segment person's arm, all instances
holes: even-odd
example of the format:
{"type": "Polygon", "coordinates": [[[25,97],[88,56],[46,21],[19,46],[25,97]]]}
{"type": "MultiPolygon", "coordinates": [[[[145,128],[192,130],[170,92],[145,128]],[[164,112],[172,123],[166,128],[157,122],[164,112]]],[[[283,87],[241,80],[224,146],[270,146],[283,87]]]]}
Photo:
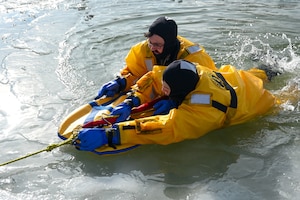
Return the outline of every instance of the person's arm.
{"type": "Polygon", "coordinates": [[[161,115],[148,117],[117,123],[111,128],[107,129],[95,128],[85,128],[79,132],[78,140],[73,143],[77,149],[89,151],[107,144],[117,149],[120,144],[124,145],[153,144],[167,145],[190,139],[195,139],[201,137],[209,132],[223,127],[226,116],[224,113],[210,106],[201,106],[197,105],[181,104],[178,109],[174,109],[167,115],[161,115]]]}
{"type": "Polygon", "coordinates": [[[145,43],[144,41],[137,44],[131,48],[127,55],[125,59],[126,64],[122,70],[120,71],[120,75],[126,79],[126,82],[125,91],[130,90],[131,86],[133,86],[142,76],[148,72],[148,70],[145,61],[146,53],[146,41],[145,43]]]}
{"type": "Polygon", "coordinates": [[[211,131],[222,127],[225,119],[225,114],[212,107],[202,106],[194,106],[183,104],[178,109],[174,109],[167,115],[161,115],[138,119],[125,122],[118,123],[117,126],[120,137],[120,144],[158,144],[165,145],[182,141],[192,139],[198,138],[206,134],[211,131]]]}
{"type": "Polygon", "coordinates": [[[106,83],[102,86],[98,92],[96,99],[100,98],[105,95],[109,97],[115,96],[114,95],[124,91],[129,91],[132,85],[134,85],[136,81],[146,73],[148,72],[144,61],[145,57],[144,53],[145,49],[145,42],[140,42],[131,48],[125,59],[126,63],[126,64],[115,79],[106,83]]]}

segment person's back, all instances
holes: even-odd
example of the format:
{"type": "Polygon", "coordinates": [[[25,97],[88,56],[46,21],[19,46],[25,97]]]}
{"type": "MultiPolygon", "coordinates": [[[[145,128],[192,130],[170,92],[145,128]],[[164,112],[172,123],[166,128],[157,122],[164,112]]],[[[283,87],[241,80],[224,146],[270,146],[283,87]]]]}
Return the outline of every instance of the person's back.
{"type": "Polygon", "coordinates": [[[249,70],[238,70],[234,67],[230,65],[223,65],[218,71],[226,80],[235,91],[237,95],[237,107],[236,111],[230,118],[229,125],[239,124],[254,118],[254,117],[265,114],[271,108],[275,105],[276,101],[274,96],[271,92],[264,88],[264,84],[268,81],[268,77],[265,71],[259,69],[253,68],[249,70]]]}

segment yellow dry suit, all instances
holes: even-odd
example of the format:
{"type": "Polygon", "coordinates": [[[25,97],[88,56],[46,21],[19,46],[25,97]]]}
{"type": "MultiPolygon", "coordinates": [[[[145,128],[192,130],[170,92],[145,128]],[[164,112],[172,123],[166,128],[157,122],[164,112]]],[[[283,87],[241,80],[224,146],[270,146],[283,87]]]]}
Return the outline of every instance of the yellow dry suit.
{"type": "MultiPolygon", "coordinates": [[[[157,64],[156,59],[154,55],[148,46],[147,39],[137,44],[131,48],[125,59],[126,65],[120,72],[121,76],[126,79],[126,84],[125,91],[129,90],[131,86],[135,84],[137,80],[149,71],[152,71],[153,65],[157,64]]],[[[217,69],[213,60],[206,52],[204,48],[178,35],[177,37],[180,43],[180,47],[179,51],[177,55],[177,59],[184,59],[191,62],[197,63],[203,66],[205,66],[214,70],[218,70],[217,69]]]]}
{"type": "MultiPolygon", "coordinates": [[[[190,92],[185,98],[182,104],[176,109],[172,109],[168,115],[161,115],[148,117],[119,123],[118,126],[120,132],[121,144],[161,144],[165,145],[189,139],[199,138],[209,132],[227,126],[242,123],[255,117],[266,113],[275,103],[275,97],[263,87],[263,81],[260,77],[266,78],[264,71],[256,69],[246,71],[238,70],[234,67],[230,65],[223,66],[217,71],[198,65],[197,68],[200,79],[194,91],[190,92]]],[[[154,71],[148,74],[161,76],[163,70],[156,72],[154,71]]],[[[151,80],[160,79],[162,77],[156,77],[151,80]]],[[[153,80],[152,84],[156,84],[153,80]]],[[[148,86],[152,89],[156,87],[152,87],[148,86]]]]}

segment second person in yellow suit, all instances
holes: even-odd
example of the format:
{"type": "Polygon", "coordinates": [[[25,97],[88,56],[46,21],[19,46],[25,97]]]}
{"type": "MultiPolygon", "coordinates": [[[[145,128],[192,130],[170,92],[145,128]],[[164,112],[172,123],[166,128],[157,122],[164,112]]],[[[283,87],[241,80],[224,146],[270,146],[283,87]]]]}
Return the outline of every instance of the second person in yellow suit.
{"type": "Polygon", "coordinates": [[[194,64],[184,60],[178,60],[171,63],[164,71],[161,75],[163,76],[162,91],[166,95],[174,102],[175,106],[167,115],[159,115],[121,122],[115,124],[113,129],[109,131],[97,128],[84,129],[79,132],[78,140],[75,144],[79,150],[92,150],[99,147],[107,145],[117,147],[121,144],[160,144],[165,145],[178,142],[185,140],[198,138],[214,130],[245,122],[258,116],[266,114],[276,103],[276,99],[269,91],[265,89],[263,79],[267,79],[265,72],[261,70],[255,69],[247,71],[239,70],[230,65],[222,66],[219,71],[215,71],[203,66],[194,64]]]}

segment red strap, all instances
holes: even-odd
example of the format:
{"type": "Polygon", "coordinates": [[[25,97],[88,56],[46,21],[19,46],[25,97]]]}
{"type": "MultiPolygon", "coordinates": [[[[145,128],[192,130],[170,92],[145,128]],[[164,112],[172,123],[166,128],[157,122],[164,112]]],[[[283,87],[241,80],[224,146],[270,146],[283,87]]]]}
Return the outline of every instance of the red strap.
{"type": "MultiPolygon", "coordinates": [[[[88,122],[81,127],[83,128],[91,128],[101,126],[107,126],[115,123],[117,119],[117,116],[109,116],[111,117],[107,117],[100,120],[88,122]]],[[[150,109],[154,106],[154,104],[161,100],[169,98],[167,96],[163,96],[161,97],[156,99],[150,102],[146,103],[143,104],[137,107],[133,108],[131,113],[134,114],[138,113],[143,112],[150,109]]]]}
{"type": "Polygon", "coordinates": [[[107,126],[115,123],[117,118],[118,117],[105,117],[107,118],[102,118],[104,119],[94,121],[88,122],[81,127],[83,128],[91,128],[101,126],[107,126]]]}
{"type": "Polygon", "coordinates": [[[143,104],[137,107],[133,108],[131,113],[133,114],[145,111],[152,108],[154,105],[155,104],[159,101],[165,99],[169,98],[167,96],[163,96],[161,97],[160,97],[156,99],[153,100],[153,101],[146,103],[143,104]]]}

